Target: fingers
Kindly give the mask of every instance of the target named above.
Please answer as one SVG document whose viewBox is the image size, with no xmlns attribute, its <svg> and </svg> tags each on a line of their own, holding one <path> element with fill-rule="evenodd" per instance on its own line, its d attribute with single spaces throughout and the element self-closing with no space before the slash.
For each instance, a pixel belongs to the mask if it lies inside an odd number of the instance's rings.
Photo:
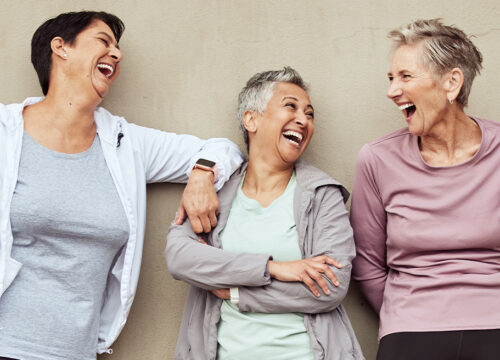
<svg viewBox="0 0 500 360">
<path fill-rule="evenodd" d="M 330 265 L 334 266 L 339 269 L 343 267 L 344 266 L 337 261 L 337 260 L 326 255 L 322 255 L 311 258 L 309 259 L 316 262 L 331 264 Z"/>
<path fill-rule="evenodd" d="M 326 258 L 325 262 L 336 267 L 336 268 L 341 269 L 343 266 L 336 260 L 328 256 L 325 256 Z"/>
<path fill-rule="evenodd" d="M 338 287 L 340 285 L 336 276 L 332 270 L 327 266 L 327 268 L 324 272 L 324 273 L 327 277 L 334 285 Z"/>
<path fill-rule="evenodd" d="M 209 215 L 209 219 L 211 227 L 214 228 L 217 224 L 217 217 L 215 212 L 210 212 Z"/>
<path fill-rule="evenodd" d="M 200 222 L 204 233 L 209 233 L 212 227 L 211 224 L 211 222 L 208 216 L 205 215 L 198 218 Z"/>
<path fill-rule="evenodd" d="M 318 288 L 317 289 L 316 284 L 312 278 L 307 275 L 304 275 L 302 279 L 302 282 L 304 282 L 315 296 L 317 297 L 321 296 L 320 295 Z"/>
<path fill-rule="evenodd" d="M 193 230 L 197 233 L 203 232 L 208 233 L 211 229 L 217 225 L 217 215 L 219 212 L 219 201 L 213 185 L 213 174 L 211 173 L 207 177 L 207 172 L 195 169 L 192 172 L 185 189 L 181 201 L 183 212 L 178 217 L 182 215 L 186 218 L 186 213 L 190 220 Z M 176 217 L 176 224 L 178 224 L 177 219 Z"/>
<path fill-rule="evenodd" d="M 225 300 L 229 300 L 230 298 L 230 293 L 229 289 L 225 288 L 227 289 L 220 289 L 210 290 L 211 294 L 212 293 L 219 298 Z"/>
<path fill-rule="evenodd" d="M 320 274 L 325 274 L 325 275 L 335 286 L 339 286 L 339 283 L 337 278 L 335 274 L 331 269 L 326 263 L 319 263 L 315 261 L 315 262 L 312 263 L 315 271 L 316 271 L 321 279 L 320 281 L 318 278 L 318 283 L 319 283 L 322 289 L 324 289 L 323 285 L 323 281 L 325 285 L 326 286 L 327 286 L 326 281 L 325 283 L 323 276 Z M 328 292 L 324 291 L 327 294 L 331 293 L 328 290 Z"/>
<path fill-rule="evenodd" d="M 322 271 L 312 270 L 314 269 L 309 269 L 308 271 L 308 275 L 318 284 L 321 289 L 326 295 L 330 295 L 330 290 L 327 283 L 323 277 L 322 275 Z"/>
<path fill-rule="evenodd" d="M 186 213 L 183 204 L 181 203 L 178 208 L 175 220 L 175 224 L 177 225 L 181 225 L 184 221 L 186 217 Z"/>
<path fill-rule="evenodd" d="M 198 240 L 201 244 L 208 245 L 208 244 L 203 238 L 203 237 L 198 235 L 198 237 L 197 235 Z"/>
<path fill-rule="evenodd" d="M 199 218 L 194 216 L 190 216 L 189 218 L 193 231 L 198 234 L 198 233 L 202 233 L 204 230 L 203 231 L 203 226 Z"/>
</svg>

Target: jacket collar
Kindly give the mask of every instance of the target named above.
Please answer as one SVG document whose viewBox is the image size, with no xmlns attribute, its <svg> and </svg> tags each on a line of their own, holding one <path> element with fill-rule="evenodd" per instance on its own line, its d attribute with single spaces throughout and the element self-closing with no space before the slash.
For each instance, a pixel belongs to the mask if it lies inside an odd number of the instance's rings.
<svg viewBox="0 0 500 360">
<path fill-rule="evenodd" d="M 341 183 L 331 177 L 327 174 L 321 170 L 315 167 L 300 159 L 295 163 L 297 184 L 306 190 L 313 191 L 322 186 L 332 185 L 333 186 L 337 186 L 341 192 L 345 204 L 348 199 L 350 195 L 348 191 L 343 187 Z"/>
<path fill-rule="evenodd" d="M 23 119 L 22 114 L 25 107 L 36 103 L 42 100 L 42 97 L 28 97 L 21 103 L 7 105 L 7 117 L 0 117 L 0 121 L 4 122 L 7 127 L 13 130 L 23 126 Z"/>
<path fill-rule="evenodd" d="M 331 185 L 339 188 L 343 196 L 344 204 L 348 199 L 350 194 L 340 183 L 321 170 L 307 163 L 306 161 L 299 159 L 295 164 L 296 176 L 297 184 L 304 190 L 314 192 L 318 187 Z M 220 194 L 229 195 L 223 199 L 229 198 L 232 201 L 236 192 L 242 176 L 248 167 L 248 161 L 244 162 L 238 170 L 237 169 L 220 192 Z"/>
<path fill-rule="evenodd" d="M 101 107 L 97 107 L 94 112 L 94 120 L 96 124 L 97 130 L 101 139 L 112 144 L 115 143 L 118 135 L 122 130 L 122 118 L 113 115 L 105 109 Z M 42 101 L 45 97 L 27 97 L 22 103 L 12 104 L 8 106 L 9 110 L 8 116 L 5 118 L 0 116 L 1 120 L 6 121 L 6 125 L 11 128 L 14 129 L 24 126 L 23 121 L 22 113 L 25 107 Z"/>
</svg>

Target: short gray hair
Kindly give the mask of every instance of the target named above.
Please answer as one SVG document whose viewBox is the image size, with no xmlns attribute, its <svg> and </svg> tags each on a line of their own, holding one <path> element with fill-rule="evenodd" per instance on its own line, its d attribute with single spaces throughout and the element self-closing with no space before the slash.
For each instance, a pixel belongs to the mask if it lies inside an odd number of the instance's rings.
<svg viewBox="0 0 500 360">
<path fill-rule="evenodd" d="M 266 108 L 269 101 L 273 94 L 277 82 L 282 82 L 295 84 L 307 92 L 308 88 L 299 73 L 291 67 L 285 67 L 281 70 L 260 72 L 252 76 L 248 81 L 240 93 L 238 99 L 238 112 L 237 114 L 239 123 L 244 139 L 246 145 L 249 146 L 248 133 L 243 124 L 243 114 L 248 110 L 262 114 Z"/>
<path fill-rule="evenodd" d="M 388 37 L 395 41 L 395 48 L 405 45 L 415 45 L 419 43 L 423 43 L 423 64 L 436 75 L 440 76 L 456 67 L 461 69 L 464 75 L 464 83 L 456 100 L 466 107 L 474 78 L 479 74 L 482 67 L 482 56 L 480 52 L 465 33 L 461 30 L 454 26 L 448 26 L 443 24 L 440 19 L 431 19 L 429 20 L 418 20 L 389 32 Z"/>
</svg>

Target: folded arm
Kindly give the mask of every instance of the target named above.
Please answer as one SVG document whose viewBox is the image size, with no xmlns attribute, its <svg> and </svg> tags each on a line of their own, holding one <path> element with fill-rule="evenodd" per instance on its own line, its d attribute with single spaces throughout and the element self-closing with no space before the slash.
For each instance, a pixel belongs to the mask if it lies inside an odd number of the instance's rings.
<svg viewBox="0 0 500 360">
<path fill-rule="evenodd" d="M 200 243 L 196 235 L 191 228 L 187 220 L 183 225 L 173 225 L 170 229 L 167 237 L 166 256 L 169 271 L 175 279 L 182 280 L 192 285 L 208 290 L 241 286 L 260 286 L 269 284 L 270 278 L 267 267 L 270 256 L 265 254 L 235 253 L 230 252 Z"/>
<path fill-rule="evenodd" d="M 320 291 L 317 297 L 305 283 L 296 281 L 290 282 L 273 279 L 269 285 L 253 287 L 240 287 L 240 301 L 238 306 L 241 311 L 247 311 L 269 313 L 283 313 L 290 312 L 317 313 L 330 311 L 336 308 L 346 296 L 349 285 L 351 270 L 351 261 L 355 254 L 352 232 L 340 190 L 336 187 L 328 186 L 319 189 L 316 198 L 320 203 L 315 218 L 314 224 L 309 224 L 312 228 L 312 245 L 310 257 L 326 255 L 334 259 L 341 264 L 341 268 L 328 264 L 330 271 L 334 273 L 338 282 L 338 287 L 322 272 L 321 276 L 330 294 Z"/>
</svg>

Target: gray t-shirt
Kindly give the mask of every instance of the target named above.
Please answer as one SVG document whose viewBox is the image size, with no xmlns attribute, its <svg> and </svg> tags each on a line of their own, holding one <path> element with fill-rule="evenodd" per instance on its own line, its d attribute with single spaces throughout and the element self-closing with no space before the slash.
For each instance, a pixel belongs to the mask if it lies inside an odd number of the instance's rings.
<svg viewBox="0 0 500 360">
<path fill-rule="evenodd" d="M 29 360 L 92 360 L 96 358 L 100 312 L 107 280 L 112 265 L 117 255 L 128 239 L 129 225 L 117 191 L 105 161 L 98 136 L 86 152 L 75 154 L 66 154 L 53 151 L 40 145 L 25 132 L 24 134 L 18 179 L 12 200 L 10 216 L 14 240 L 11 256 L 23 264 L 18 276 L 0 299 L 0 356 Z"/>
</svg>

